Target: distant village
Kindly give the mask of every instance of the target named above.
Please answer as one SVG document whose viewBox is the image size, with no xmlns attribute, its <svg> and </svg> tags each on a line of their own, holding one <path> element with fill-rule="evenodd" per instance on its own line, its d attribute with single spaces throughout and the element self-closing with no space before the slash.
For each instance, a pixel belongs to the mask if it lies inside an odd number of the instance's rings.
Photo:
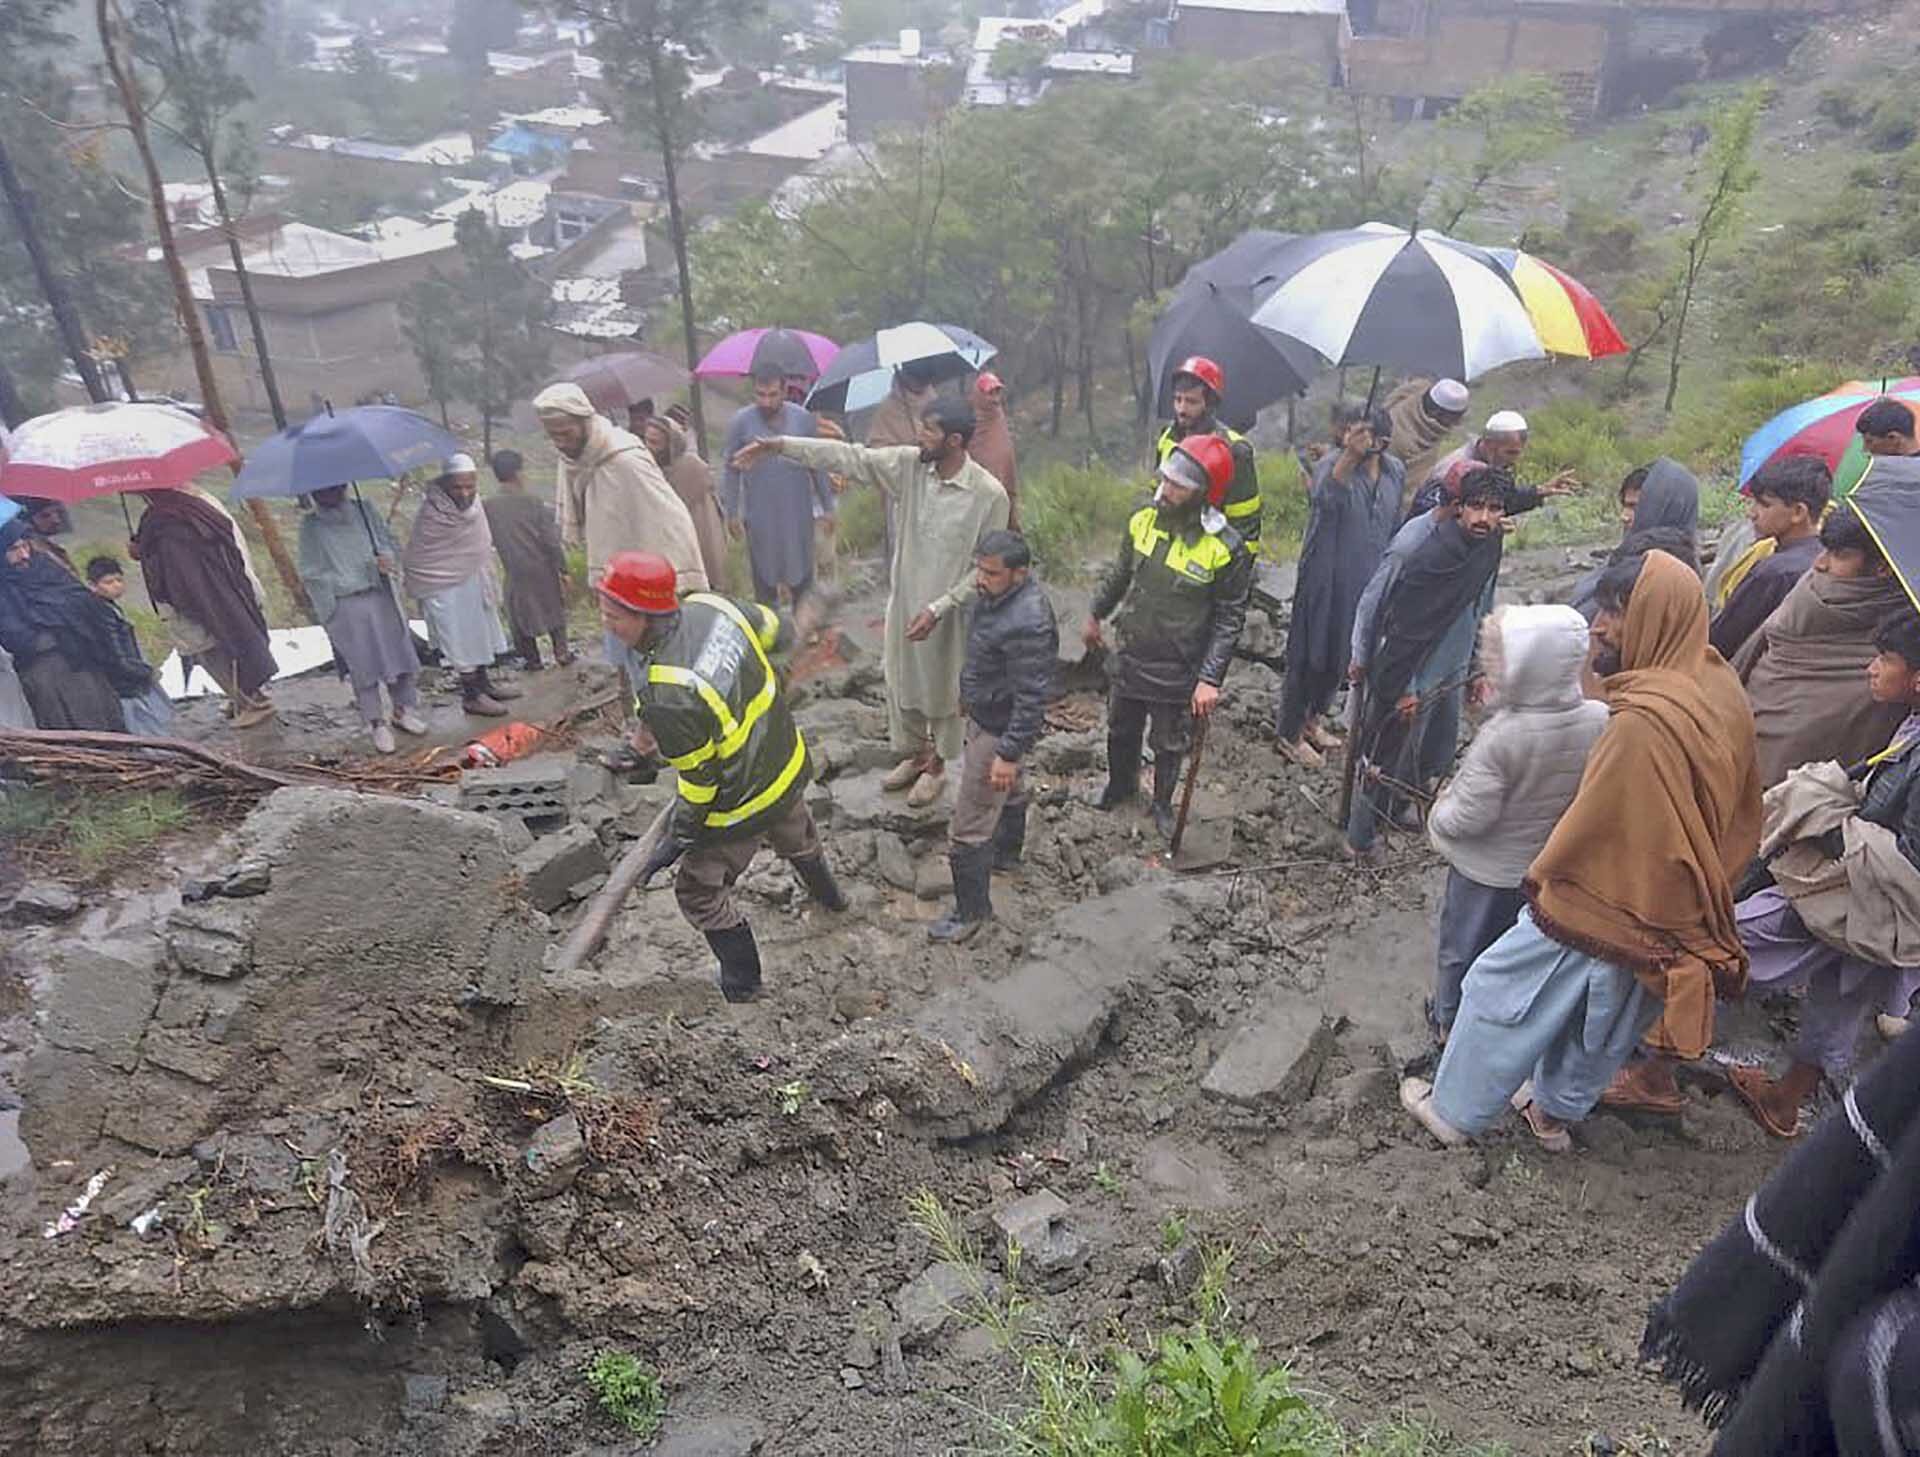
<svg viewBox="0 0 1920 1457">
<path fill-rule="evenodd" d="M 1684 82 L 1746 63 L 1795 18 L 1845 9 L 1846 0 L 1124 0 L 1039 0 L 1037 16 L 981 16 L 970 34 L 954 24 L 933 35 L 914 30 L 836 54 L 837 0 L 819 0 L 809 28 L 782 38 L 792 62 L 770 70 L 724 65 L 694 76 L 714 126 L 679 170 L 680 192 L 695 227 L 755 202 L 792 209 L 890 129 L 922 127 L 952 107 L 1028 105 L 1058 86 L 1124 86 L 1164 57 L 1189 54 L 1242 62 L 1265 57 L 1387 105 L 1399 119 L 1439 116 L 1469 92 L 1506 73 L 1554 76 L 1577 117 L 1627 111 Z M 564 22 L 523 26 L 511 49 L 487 52 L 488 100 L 501 108 L 490 124 L 397 141 L 277 128 L 258 143 L 262 188 L 241 228 L 253 287 L 284 396 L 297 416 L 351 379 L 364 397 L 425 402 L 421 365 L 401 332 L 398 300 L 413 283 L 458 269 L 455 220 L 475 208 L 512 239 L 512 251 L 552 289 L 555 365 L 643 338 L 647 312 L 672 291 L 661 158 L 640 136 L 613 121 L 588 33 Z M 236 277 L 204 183 L 178 182 L 165 189 L 227 401 L 236 410 L 265 410 Z M 356 47 L 370 47 L 397 85 L 454 66 L 442 25 L 402 21 L 380 29 L 327 19 L 311 34 L 310 69 L 343 69 Z M 342 231 L 309 223 L 321 195 L 375 200 L 379 220 Z M 193 369 L 185 354 L 145 366 L 148 387 L 191 396 Z"/>
</svg>

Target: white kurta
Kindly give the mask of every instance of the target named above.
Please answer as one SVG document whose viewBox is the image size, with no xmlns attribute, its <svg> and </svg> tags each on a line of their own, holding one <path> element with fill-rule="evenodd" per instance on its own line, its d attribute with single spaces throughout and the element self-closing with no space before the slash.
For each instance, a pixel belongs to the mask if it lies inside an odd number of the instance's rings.
<svg viewBox="0 0 1920 1457">
<path fill-rule="evenodd" d="M 431 642 L 454 670 L 464 673 L 491 664 L 495 657 L 507 651 L 510 645 L 500 620 L 498 598 L 489 573 L 483 569 L 456 586 L 419 599 Z"/>
</svg>

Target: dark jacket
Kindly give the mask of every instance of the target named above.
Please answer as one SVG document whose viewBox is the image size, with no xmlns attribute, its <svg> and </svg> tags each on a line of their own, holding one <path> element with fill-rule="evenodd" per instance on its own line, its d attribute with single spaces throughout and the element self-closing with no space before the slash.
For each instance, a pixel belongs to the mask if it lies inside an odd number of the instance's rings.
<svg viewBox="0 0 1920 1457">
<path fill-rule="evenodd" d="M 1424 483 L 1419 486 L 1404 520 L 1410 520 L 1431 510 L 1445 498 L 1448 479 L 1484 462 L 1478 451 L 1479 437 L 1438 460 Z M 1506 493 L 1504 511 L 1507 516 L 1515 516 L 1538 508 L 1545 499 L 1537 488 L 1516 482 Z"/>
<path fill-rule="evenodd" d="M 741 839 L 757 835 L 787 810 L 812 777 L 805 748 L 768 655 L 791 641 L 791 627 L 767 606 L 697 592 L 686 597 L 670 633 L 642 656 L 646 671 L 636 693 L 636 709 L 678 774 L 678 793 L 669 833 L 684 850 L 706 841 Z"/>
<path fill-rule="evenodd" d="M 1043 731 L 1046 705 L 1053 694 L 1053 681 L 1058 655 L 1058 631 L 1051 603 L 1041 584 L 1031 576 L 998 598 L 978 596 L 973 604 L 959 693 L 965 713 L 982 729 L 997 735 L 996 755 L 1007 762 L 1019 762 L 1031 749 Z"/>
<path fill-rule="evenodd" d="M 1249 546 L 1259 541 L 1261 534 L 1261 502 L 1254 451 L 1251 444 L 1243 435 L 1211 417 L 1200 429 L 1200 433 L 1211 433 L 1229 441 L 1235 464 L 1235 473 L 1220 509 L 1229 524 Z M 1156 440 L 1154 466 L 1162 464 L 1179 440 L 1191 432 L 1174 422 L 1167 425 Z"/>
<path fill-rule="evenodd" d="M 1123 696 L 1158 702 L 1184 702 L 1200 680 L 1218 686 L 1223 682 L 1245 620 L 1252 575 L 1252 557 L 1243 539 L 1228 525 L 1209 531 L 1197 520 L 1178 535 L 1161 523 L 1159 507 L 1148 503 L 1132 516 L 1116 557 L 1103 577 L 1090 609 L 1095 619 L 1105 619 L 1119 609 L 1118 624 L 1122 638 L 1114 687 Z"/>
<path fill-rule="evenodd" d="M 1850 771 L 1853 776 L 1866 780 L 1858 813 L 1861 819 L 1887 828 L 1896 835 L 1899 849 L 1916 868 L 1920 868 L 1920 791 L 1920 740 L 1912 740 Z"/>
</svg>

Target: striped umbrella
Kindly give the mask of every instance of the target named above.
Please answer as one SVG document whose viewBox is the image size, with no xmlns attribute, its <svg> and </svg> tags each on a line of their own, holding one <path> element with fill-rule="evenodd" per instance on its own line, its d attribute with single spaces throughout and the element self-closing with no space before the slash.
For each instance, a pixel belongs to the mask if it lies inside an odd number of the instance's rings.
<svg viewBox="0 0 1920 1457">
<path fill-rule="evenodd" d="M 1625 352 L 1630 348 L 1596 296 L 1581 283 L 1544 260 L 1516 249 L 1495 247 L 1486 251 L 1505 267 L 1512 278 L 1545 349 L 1551 354 L 1588 360 Z"/>
<path fill-rule="evenodd" d="M 1827 393 L 1782 410 L 1746 438 L 1741 448 L 1739 482 L 1743 491 L 1755 473 L 1772 460 L 1793 455 L 1814 455 L 1824 459 L 1835 474 L 1836 496 L 1845 496 L 1859 481 L 1868 461 L 1855 429 L 1859 415 L 1873 401 L 1884 396 L 1901 400 L 1920 414 L 1920 376 L 1877 381 L 1850 380 Z"/>
<path fill-rule="evenodd" d="M 0 462 L 0 489 L 13 496 L 30 495 L 71 503 L 113 493 L 180 487 L 200 472 L 238 459 L 233 445 L 188 410 L 155 402 L 111 402 L 66 408 L 30 419 L 10 435 L 5 460 Z"/>
<path fill-rule="evenodd" d="M 873 336 L 844 347 L 821 374 L 807 397 L 808 408 L 850 414 L 880 404 L 891 388 L 896 369 L 915 364 L 932 380 L 950 379 L 976 371 L 997 353 L 996 346 L 961 326 L 913 321 L 879 330 Z"/>
<path fill-rule="evenodd" d="M 1472 380 L 1508 362 L 1545 357 L 1542 342 L 1512 277 L 1487 250 L 1434 233 L 1370 223 L 1354 229 L 1304 236 L 1275 250 L 1268 267 L 1269 282 L 1258 285 L 1252 323 L 1305 342 L 1335 365 L 1356 365 Z"/>
</svg>

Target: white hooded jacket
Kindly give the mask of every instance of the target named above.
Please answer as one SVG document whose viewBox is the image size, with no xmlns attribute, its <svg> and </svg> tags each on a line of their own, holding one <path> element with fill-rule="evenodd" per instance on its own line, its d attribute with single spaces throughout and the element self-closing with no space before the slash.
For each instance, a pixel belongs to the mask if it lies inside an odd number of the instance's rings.
<svg viewBox="0 0 1920 1457">
<path fill-rule="evenodd" d="M 1497 888 L 1518 887 L 1578 789 L 1589 752 L 1607 725 L 1607 706 L 1582 696 L 1581 675 L 1588 648 L 1588 626 L 1578 611 L 1565 605 L 1508 606 L 1494 613 L 1486 629 L 1499 664 L 1498 708 L 1473 740 L 1459 770 L 1433 807 L 1428 824 L 1430 841 L 1458 872 L 1480 885 Z"/>
</svg>

